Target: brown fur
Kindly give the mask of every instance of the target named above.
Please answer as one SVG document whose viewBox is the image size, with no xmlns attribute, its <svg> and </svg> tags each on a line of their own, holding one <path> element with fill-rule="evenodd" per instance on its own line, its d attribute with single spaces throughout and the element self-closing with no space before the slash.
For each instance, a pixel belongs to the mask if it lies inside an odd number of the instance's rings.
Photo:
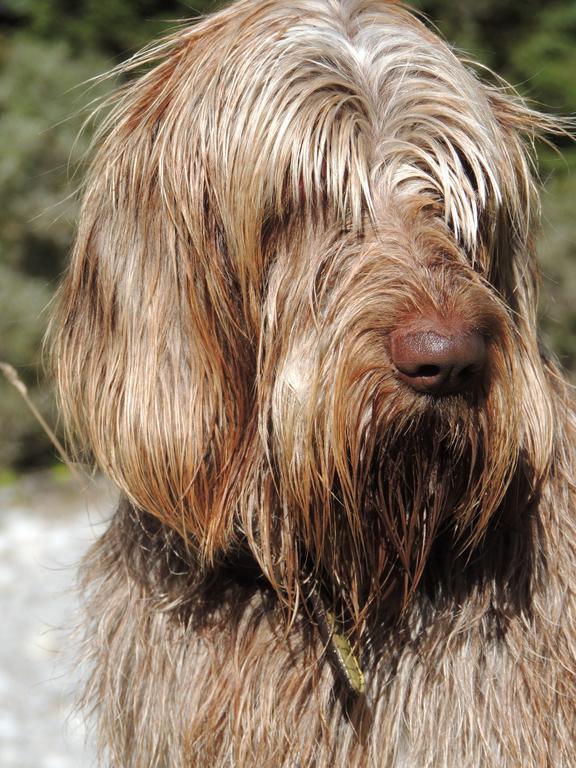
<svg viewBox="0 0 576 768">
<path fill-rule="evenodd" d="M 402 766 L 466 768 L 573 766 L 576 644 L 573 417 L 562 375 L 538 346 L 536 323 L 537 278 L 532 245 L 540 214 L 530 148 L 538 134 L 562 129 L 504 88 L 483 84 L 450 49 L 401 6 L 376 0 L 243 0 L 141 53 L 122 70 L 146 70 L 122 89 L 98 139 L 100 145 L 87 181 L 76 246 L 53 326 L 54 358 L 66 421 L 77 443 L 116 482 L 125 497 L 109 529 L 86 560 L 87 652 L 93 664 L 85 701 L 96 710 L 101 745 L 115 768 Z M 434 398 L 414 392 L 396 378 L 387 344 L 391 331 L 424 315 L 455 319 L 488 340 L 489 368 L 481 393 Z M 351 696 L 336 672 L 318 624 L 317 600 L 336 614 L 366 675 L 366 694 Z"/>
</svg>

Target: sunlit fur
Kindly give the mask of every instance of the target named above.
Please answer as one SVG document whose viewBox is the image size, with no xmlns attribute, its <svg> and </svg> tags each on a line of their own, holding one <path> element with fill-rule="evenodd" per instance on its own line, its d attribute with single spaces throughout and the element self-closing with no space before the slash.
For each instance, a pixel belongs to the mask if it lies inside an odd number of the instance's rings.
<svg viewBox="0 0 576 768">
<path fill-rule="evenodd" d="M 534 244 L 540 209 L 531 158 L 533 141 L 558 125 L 531 109 L 502 84 L 487 86 L 452 50 L 404 8 L 375 0 L 243 0 L 135 56 L 120 71 L 139 74 L 120 89 L 104 122 L 86 186 L 75 248 L 53 323 L 53 357 L 65 420 L 83 458 L 93 460 L 119 487 L 124 498 L 109 530 L 89 555 L 84 571 L 88 600 L 87 654 L 93 664 L 85 701 L 95 708 L 102 748 L 115 768 L 262 767 L 559 768 L 574 765 L 576 625 L 573 426 L 562 376 L 537 344 Z M 454 319 L 487 339 L 489 356 L 485 385 L 475 394 L 434 398 L 414 392 L 397 379 L 388 353 L 390 332 L 423 316 Z M 337 613 L 367 677 L 366 696 L 349 698 L 328 661 L 308 597 L 312 592 Z"/>
</svg>

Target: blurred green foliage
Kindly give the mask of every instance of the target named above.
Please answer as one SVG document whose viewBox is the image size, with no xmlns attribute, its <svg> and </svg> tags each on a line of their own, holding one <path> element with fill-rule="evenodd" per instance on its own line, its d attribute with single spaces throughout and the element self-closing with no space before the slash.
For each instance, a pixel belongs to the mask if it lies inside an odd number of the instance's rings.
<svg viewBox="0 0 576 768">
<path fill-rule="evenodd" d="M 73 235 L 78 203 L 74 191 L 82 175 L 82 161 L 90 140 L 91 126 L 78 134 L 92 102 L 111 85 L 87 83 L 91 78 L 107 70 L 153 38 L 171 29 L 179 19 L 194 17 L 224 3 L 194 0 L 186 4 L 175 0 L 0 0 L 0 359 L 15 365 L 38 405 L 53 422 L 56 418 L 49 388 L 43 380 L 41 361 L 42 337 L 48 321 L 47 306 L 54 293 Z M 416 0 L 411 4 L 423 11 L 452 43 L 514 83 L 524 95 L 559 113 L 576 112 L 576 5 L 573 0 L 477 0 L 473 3 L 456 3 L 451 0 Z M 576 190 L 576 152 L 568 141 L 560 141 L 565 160 L 544 153 L 541 164 L 549 186 L 544 198 L 544 227 L 540 247 L 545 282 L 543 308 L 545 336 L 568 369 L 576 371 L 576 218 L 573 213 Z M 0 377 L 0 472 L 8 473 L 11 467 L 25 468 L 49 461 L 53 454 L 45 438 L 15 391 Z"/>
<path fill-rule="evenodd" d="M 76 205 L 70 193 L 68 168 L 79 160 L 86 147 L 87 136 L 76 141 L 81 122 L 78 112 L 87 99 L 73 88 L 105 65 L 105 59 L 95 54 L 78 59 L 72 56 L 64 42 L 37 40 L 24 33 L 2 40 L 0 79 L 0 358 L 16 367 L 42 409 L 53 415 L 49 391 L 42 382 L 40 355 L 42 335 L 47 323 L 45 309 L 55 290 L 55 282 L 63 267 L 72 236 Z M 0 466 L 36 463 L 46 460 L 47 443 L 41 431 L 14 389 L 0 380 Z"/>
</svg>

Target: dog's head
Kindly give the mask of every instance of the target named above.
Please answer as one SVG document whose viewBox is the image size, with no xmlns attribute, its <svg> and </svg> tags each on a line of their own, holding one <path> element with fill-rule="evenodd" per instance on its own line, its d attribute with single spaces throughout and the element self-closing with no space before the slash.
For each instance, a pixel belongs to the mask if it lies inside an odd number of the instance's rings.
<svg viewBox="0 0 576 768">
<path fill-rule="evenodd" d="M 147 51 L 124 68 L 130 70 L 156 63 L 124 88 L 105 123 L 87 184 L 72 264 L 62 288 L 55 326 L 54 357 L 65 416 L 79 442 L 138 508 L 149 511 L 180 532 L 207 564 L 239 545 L 249 547 L 269 579 L 293 606 L 303 579 L 316 572 L 345 592 L 354 611 L 402 586 L 404 596 L 416 585 L 438 529 L 451 529 L 462 547 L 476 543 L 512 493 L 519 504 L 518 475 L 532 492 L 547 474 L 553 439 L 547 380 L 536 341 L 536 282 L 532 240 L 538 217 L 538 196 L 531 172 L 530 145 L 536 135 L 554 125 L 500 89 L 484 85 L 441 41 L 406 11 L 385 2 L 244 0 Z"/>
</svg>

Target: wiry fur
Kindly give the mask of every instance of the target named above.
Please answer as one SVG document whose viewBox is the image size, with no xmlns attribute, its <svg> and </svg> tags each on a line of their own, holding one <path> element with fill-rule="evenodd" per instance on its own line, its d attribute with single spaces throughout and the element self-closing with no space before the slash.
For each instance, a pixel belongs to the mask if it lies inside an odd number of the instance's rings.
<svg viewBox="0 0 576 768">
<path fill-rule="evenodd" d="M 531 158 L 532 141 L 556 125 L 501 87 L 484 85 L 448 47 L 402 7 L 376 0 L 242 0 L 130 60 L 123 70 L 145 70 L 122 89 L 99 137 L 100 146 L 88 178 L 75 249 L 54 322 L 54 358 L 66 421 L 78 443 L 118 485 L 126 499 L 85 565 L 89 621 L 88 650 L 94 665 L 86 699 L 97 711 L 101 743 L 116 768 L 403 766 L 464 768 L 573 765 L 576 633 L 573 420 L 562 376 L 537 346 L 534 241 L 539 212 Z M 387 343 L 391 331 L 422 315 L 455 318 L 487 339 L 490 362 L 482 392 L 434 399 L 411 391 L 395 377 Z M 366 674 L 367 695 L 349 698 L 328 663 L 308 597 L 312 591 L 339 616 Z"/>
</svg>

